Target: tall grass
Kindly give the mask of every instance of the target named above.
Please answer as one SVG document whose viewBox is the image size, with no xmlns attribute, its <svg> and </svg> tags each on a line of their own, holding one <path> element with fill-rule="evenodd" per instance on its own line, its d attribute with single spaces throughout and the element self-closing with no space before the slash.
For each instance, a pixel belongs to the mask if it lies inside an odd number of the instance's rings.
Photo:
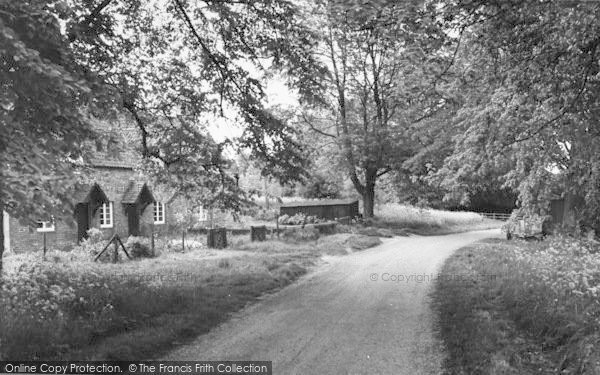
<svg viewBox="0 0 600 375">
<path fill-rule="evenodd" d="M 598 301 L 600 289 L 600 261 L 595 253 L 598 249 L 589 242 L 557 237 L 540 243 L 526 242 L 494 242 L 461 249 L 445 263 L 442 273 L 467 275 L 476 281 L 478 275 L 495 275 L 484 282 L 460 282 L 452 281 L 438 282 L 434 298 L 439 317 L 440 333 L 448 350 L 447 369 L 450 374 L 533 373 L 600 374 L 600 305 Z"/>
<path fill-rule="evenodd" d="M 377 205 L 375 212 L 375 225 L 393 229 L 411 229 L 421 234 L 440 233 L 493 228 L 500 227 L 501 223 L 497 221 L 486 219 L 477 213 L 469 212 L 459 212 L 422 208 L 406 205 L 396 204 Z"/>
<path fill-rule="evenodd" d="M 287 260 L 270 256 L 246 256 L 229 258 L 225 268 L 222 258 L 209 259 L 195 258 L 191 252 L 186 256 L 162 260 L 150 259 L 115 265 L 77 261 L 61 262 L 58 255 L 51 261 L 30 260 L 17 266 L 13 264 L 4 275 L 0 295 L 0 360 L 67 359 L 141 359 L 171 347 L 173 342 L 205 332 L 262 294 L 290 283 L 307 271 L 304 267 Z"/>
<path fill-rule="evenodd" d="M 321 236 L 315 235 L 314 232 L 308 229 L 291 231 L 286 235 L 282 234 L 280 239 L 274 239 L 262 242 L 251 242 L 245 237 L 234 239 L 232 246 L 236 249 L 268 254 L 293 254 L 305 259 L 309 259 L 326 255 L 344 255 L 351 252 L 364 250 L 378 245 L 382 243 L 378 237 L 349 233 L 338 233 L 333 235 Z M 301 240 L 310 237 L 310 241 Z"/>
<path fill-rule="evenodd" d="M 248 236 L 233 239 L 233 249 L 217 251 L 195 246 L 193 251 L 181 252 L 176 244 L 171 250 L 164 248 L 157 252 L 158 257 L 131 261 L 123 259 L 118 263 L 95 263 L 84 248 L 74 252 L 48 252 L 45 262 L 37 252 L 7 256 L 0 291 L 0 360 L 69 359 L 135 359 L 150 358 L 184 340 L 206 332 L 261 295 L 289 284 L 305 273 L 315 260 L 325 254 L 340 255 L 381 244 L 379 238 L 346 233 L 322 237 L 307 228 L 304 233 L 289 233 L 280 239 L 262 242 L 250 242 Z"/>
</svg>

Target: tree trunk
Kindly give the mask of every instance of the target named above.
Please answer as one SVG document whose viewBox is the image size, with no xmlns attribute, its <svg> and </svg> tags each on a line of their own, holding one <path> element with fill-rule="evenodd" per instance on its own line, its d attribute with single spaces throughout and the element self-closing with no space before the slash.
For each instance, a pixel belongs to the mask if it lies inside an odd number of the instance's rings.
<svg viewBox="0 0 600 375">
<path fill-rule="evenodd" d="M 363 217 L 368 218 L 372 218 L 374 215 L 374 189 L 371 189 L 367 188 L 366 190 L 365 188 L 365 192 L 363 195 Z"/>
<path fill-rule="evenodd" d="M 375 184 L 376 186 L 377 169 L 368 168 L 365 172 L 365 184 L 362 196 L 363 196 L 363 217 L 370 218 L 374 216 Z"/>
</svg>

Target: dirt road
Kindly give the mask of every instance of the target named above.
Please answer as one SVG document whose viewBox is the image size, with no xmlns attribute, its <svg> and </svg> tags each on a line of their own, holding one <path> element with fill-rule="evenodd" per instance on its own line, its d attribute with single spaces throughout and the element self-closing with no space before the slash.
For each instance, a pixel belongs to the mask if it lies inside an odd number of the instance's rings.
<svg viewBox="0 0 600 375">
<path fill-rule="evenodd" d="M 179 360 L 273 360 L 273 374 L 439 374 L 443 357 L 440 343 L 435 338 L 432 327 L 433 315 L 428 303 L 428 294 L 442 262 L 456 249 L 483 238 L 501 236 L 498 229 L 432 237 L 403 237 L 386 240 L 382 246 L 342 257 L 329 259 L 329 263 L 296 284 L 285 289 L 246 310 L 209 334 L 199 337 L 196 341 L 173 352 L 166 359 Z"/>
</svg>

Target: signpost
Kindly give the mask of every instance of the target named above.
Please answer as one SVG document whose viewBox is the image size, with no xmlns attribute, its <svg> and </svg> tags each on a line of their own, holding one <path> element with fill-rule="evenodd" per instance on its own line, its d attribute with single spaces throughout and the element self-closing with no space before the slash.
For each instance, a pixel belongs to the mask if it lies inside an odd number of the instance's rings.
<svg viewBox="0 0 600 375">
<path fill-rule="evenodd" d="M 43 234 L 43 258 L 45 259 L 47 251 L 47 233 L 55 231 L 54 220 L 50 221 L 39 221 L 38 224 L 36 231 Z"/>
</svg>

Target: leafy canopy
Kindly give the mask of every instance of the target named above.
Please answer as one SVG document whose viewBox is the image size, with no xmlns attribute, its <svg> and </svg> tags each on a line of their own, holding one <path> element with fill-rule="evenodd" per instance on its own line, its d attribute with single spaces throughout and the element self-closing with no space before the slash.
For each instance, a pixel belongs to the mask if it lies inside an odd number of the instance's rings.
<svg viewBox="0 0 600 375">
<path fill-rule="evenodd" d="M 19 217 L 41 217 L 52 206 L 68 207 L 68 178 L 72 173 L 68 160 L 80 157 L 85 152 L 84 143 L 97 137 L 89 124 L 88 117 L 108 117 L 125 111 L 138 128 L 141 142 L 139 148 L 148 161 L 148 169 L 160 180 L 168 182 L 190 196 L 196 196 L 192 188 L 211 192 L 209 202 L 235 209 L 240 193 L 227 171 L 228 163 L 223 153 L 224 145 L 218 145 L 207 135 L 206 124 L 213 115 L 225 115 L 244 125 L 244 135 L 234 145 L 251 149 L 254 156 L 266 160 L 266 169 L 284 182 L 302 178 L 306 163 L 301 145 L 295 140 L 295 130 L 265 109 L 263 83 L 268 71 L 284 71 L 305 101 L 313 101 L 319 92 L 319 66 L 308 53 L 314 44 L 314 36 L 299 23 L 300 9 L 293 2 L 268 0 L 260 1 L 211 1 L 157 0 L 148 2 L 116 0 L 89 1 L 71 0 L 0 2 L 1 73 L 1 122 L 5 131 L 0 144 L 3 172 L 0 200 L 11 213 Z"/>
</svg>

